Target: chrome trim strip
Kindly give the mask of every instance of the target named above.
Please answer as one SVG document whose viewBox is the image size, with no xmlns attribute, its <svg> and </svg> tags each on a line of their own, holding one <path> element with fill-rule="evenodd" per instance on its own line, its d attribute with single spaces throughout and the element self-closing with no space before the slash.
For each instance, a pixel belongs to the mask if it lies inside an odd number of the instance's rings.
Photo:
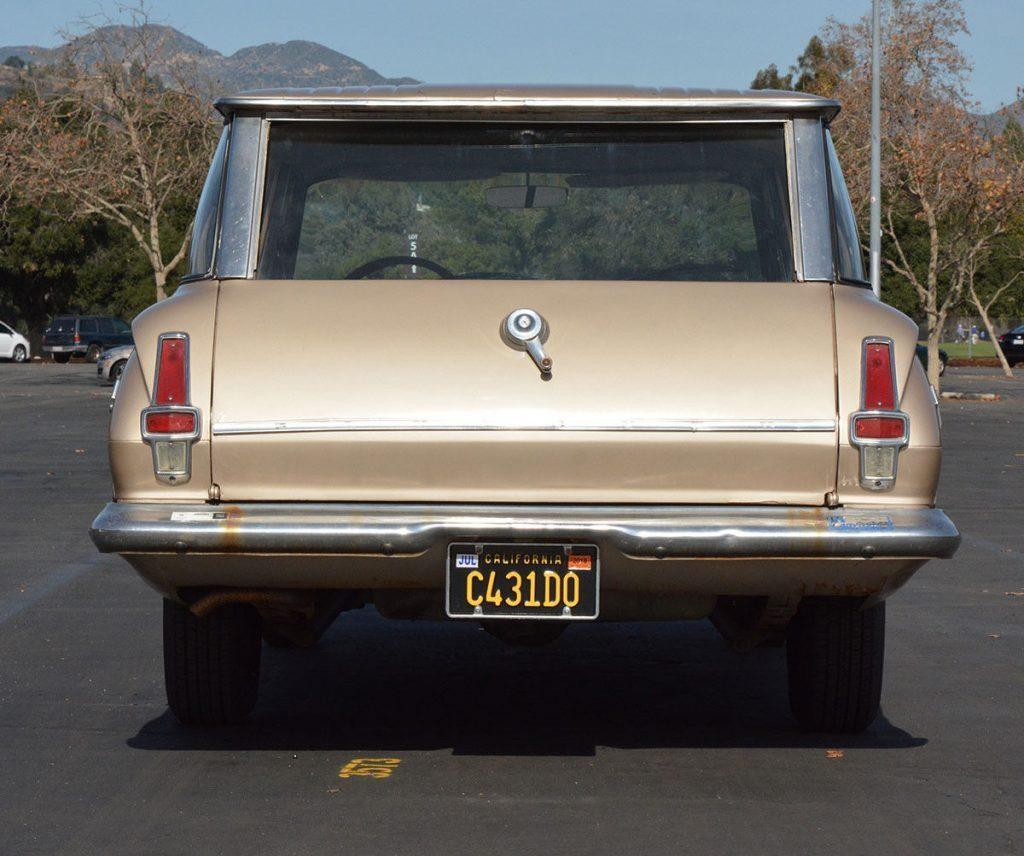
<svg viewBox="0 0 1024 856">
<path fill-rule="evenodd" d="M 773 97 L 747 92 L 729 94 L 701 93 L 680 91 L 674 94 L 610 94 L 580 95 L 519 92 L 512 88 L 487 94 L 399 94 L 399 88 L 376 96 L 371 90 L 322 90 L 317 94 L 310 90 L 249 92 L 221 98 L 215 102 L 215 108 L 225 116 L 243 110 L 283 110 L 336 111 L 373 109 L 430 111 L 443 109 L 508 111 L 600 109 L 606 111 L 626 109 L 663 110 L 674 112 L 710 112 L 793 113 L 821 115 L 831 118 L 839 111 L 839 103 L 833 100 L 794 94 L 778 94 Z"/>
<path fill-rule="evenodd" d="M 385 419 L 339 418 L 335 419 L 306 419 L 232 422 L 228 421 L 215 423 L 212 430 L 215 435 L 275 434 L 287 433 L 401 431 L 521 431 L 640 432 L 745 432 L 835 432 L 838 423 L 833 419 L 789 420 L 782 419 L 762 420 L 625 420 L 605 422 L 576 422 L 571 420 L 527 421 L 461 422 L 437 419 Z"/>
<path fill-rule="evenodd" d="M 586 541 L 633 559 L 770 558 L 859 559 L 876 558 L 948 558 L 956 552 L 961 535 L 942 510 L 931 508 L 848 508 L 753 506 L 693 506 L 491 505 L 310 503 L 187 504 L 171 503 L 109 503 L 97 517 L 90 533 L 101 552 L 186 554 L 191 553 L 308 554 L 414 557 L 458 540 L 503 540 Z"/>
<path fill-rule="evenodd" d="M 249 260 L 252 253 L 254 215 L 262 201 L 256 198 L 258 175 L 262 169 L 261 154 L 263 120 L 258 117 L 240 116 L 232 119 L 220 213 L 219 232 L 214 265 L 216 278 L 247 278 L 250 274 Z"/>
</svg>

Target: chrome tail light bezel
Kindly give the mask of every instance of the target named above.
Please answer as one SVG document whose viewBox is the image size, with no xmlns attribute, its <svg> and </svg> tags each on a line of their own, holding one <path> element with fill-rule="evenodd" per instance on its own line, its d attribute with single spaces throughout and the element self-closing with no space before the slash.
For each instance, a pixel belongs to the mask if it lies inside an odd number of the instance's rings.
<svg viewBox="0 0 1024 856">
<path fill-rule="evenodd" d="M 896 377 L 895 348 L 894 340 L 888 337 L 870 336 L 862 341 L 860 398 L 861 408 L 865 407 L 868 375 L 867 357 L 869 346 L 880 344 L 887 346 L 889 354 L 890 379 L 894 409 L 862 409 L 849 414 L 849 431 L 850 443 L 859 451 L 859 480 L 862 488 L 874 491 L 892 490 L 898 475 L 899 452 L 910 444 L 910 416 L 898 409 L 899 391 Z M 878 418 L 899 420 L 902 424 L 901 436 L 881 438 L 860 437 L 857 432 L 857 421 L 863 418 Z M 869 476 L 866 471 L 867 458 L 863 450 L 874 447 L 895 447 L 895 452 L 891 474 L 887 476 Z"/>
<path fill-rule="evenodd" d="M 154 473 L 158 481 L 172 485 L 186 484 L 191 479 L 192 447 L 202 434 L 201 411 L 190 403 L 190 354 L 188 334 L 183 332 L 167 332 L 158 337 L 156 353 L 156 363 L 151 393 L 151 404 L 140 412 L 140 430 L 143 441 L 151 447 Z M 161 358 L 164 342 L 171 339 L 181 340 L 183 344 L 184 402 L 180 404 L 161 404 L 157 402 Z M 188 432 L 150 432 L 147 427 L 147 418 L 151 415 L 168 414 L 187 413 L 193 416 L 193 430 Z M 179 469 L 162 469 L 158 457 L 158 443 L 182 443 L 184 447 L 183 467 Z"/>
</svg>

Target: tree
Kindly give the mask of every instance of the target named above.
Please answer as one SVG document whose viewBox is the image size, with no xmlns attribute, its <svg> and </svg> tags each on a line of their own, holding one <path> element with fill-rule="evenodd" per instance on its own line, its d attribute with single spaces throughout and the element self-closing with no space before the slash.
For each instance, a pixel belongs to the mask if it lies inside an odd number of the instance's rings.
<svg viewBox="0 0 1024 856">
<path fill-rule="evenodd" d="M 46 86 L 6 100 L 0 110 L 0 178 L 19 199 L 59 215 L 74 218 L 101 217 L 126 230 L 149 262 L 157 301 L 165 297 L 168 278 L 185 257 L 191 233 L 191 224 L 178 236 L 168 222 L 175 199 L 197 197 L 214 147 L 216 126 L 198 76 L 178 64 L 174 78 L 165 83 L 154 71 L 175 66 L 163 56 L 165 35 L 159 28 L 149 26 L 144 7 L 130 11 L 131 26 L 93 26 L 73 41 L 63 62 L 46 80 Z"/>
<path fill-rule="evenodd" d="M 993 307 L 1008 297 L 1012 276 L 991 277 L 992 258 L 1010 259 L 1024 231 L 1010 224 L 1019 221 L 1024 182 L 1019 161 L 1005 156 L 1014 140 L 1012 122 L 1007 125 L 1006 144 L 995 144 L 984 124 L 973 115 L 965 84 L 969 66 L 957 42 L 967 30 L 960 0 L 887 0 L 883 6 L 882 120 L 883 162 L 882 213 L 883 291 L 887 299 L 923 319 L 927 330 L 930 381 L 938 387 L 938 345 L 947 315 L 974 291 L 983 321 Z M 819 37 L 813 37 L 786 77 L 774 76 L 795 88 L 839 99 L 844 108 L 831 127 L 860 223 L 866 223 L 870 186 L 870 22 L 867 16 L 852 25 L 828 20 Z M 771 68 L 758 74 L 766 79 Z"/>
<path fill-rule="evenodd" d="M 882 113 L 883 169 L 882 217 L 884 265 L 911 285 L 925 320 L 929 355 L 929 380 L 938 388 L 938 346 L 947 315 L 961 300 L 971 266 L 980 260 L 976 248 L 991 244 L 997 219 L 989 214 L 1006 203 L 1006 176 L 993 172 L 993 147 L 971 112 L 965 84 L 969 66 L 956 41 L 967 30 L 960 0 L 888 0 L 883 11 Z M 822 33 L 827 56 L 843 58 L 848 67 L 835 69 L 833 94 L 845 107 L 832 128 L 855 203 L 863 216 L 869 200 L 870 148 L 870 20 L 866 17 L 851 25 L 829 20 Z M 922 252 L 910 253 L 911 243 L 920 237 Z"/>
<path fill-rule="evenodd" d="M 825 43 L 818 35 L 810 37 L 807 45 L 787 74 L 782 75 L 774 63 L 758 71 L 751 84 L 751 89 L 772 89 L 801 91 L 829 95 L 833 92 L 842 76 L 848 72 L 852 61 L 843 44 L 839 42 Z"/>
</svg>

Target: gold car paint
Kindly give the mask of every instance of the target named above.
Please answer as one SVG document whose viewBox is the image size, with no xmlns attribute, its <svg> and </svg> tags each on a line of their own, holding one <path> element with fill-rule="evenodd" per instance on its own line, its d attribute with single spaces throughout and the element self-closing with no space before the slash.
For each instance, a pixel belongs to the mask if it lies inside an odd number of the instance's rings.
<svg viewBox="0 0 1024 856">
<path fill-rule="evenodd" d="M 874 506 L 931 506 L 934 502 L 941 462 L 940 436 L 937 410 L 924 370 L 916 356 L 917 326 L 906 315 L 876 299 L 869 290 L 851 285 L 837 284 L 833 286 L 835 301 L 838 399 L 839 403 L 839 443 L 837 500 L 839 504 Z M 866 336 L 881 336 L 893 339 L 897 395 L 901 409 L 910 416 L 910 445 L 899 454 L 897 479 L 891 491 L 873 491 L 861 487 L 859 477 L 859 451 L 850 444 L 850 415 L 861 408 L 862 342 Z"/>
<path fill-rule="evenodd" d="M 755 283 L 422 281 L 225 281 L 220 285 L 212 423 L 255 426 L 253 433 L 213 435 L 213 478 L 225 500 L 770 503 L 820 506 L 835 487 L 835 431 L 452 430 L 424 431 L 335 430 L 298 433 L 258 428 L 274 421 L 342 419 L 504 424 L 573 422 L 600 426 L 680 420 L 819 420 L 831 425 L 836 417 L 830 289 L 827 284 Z M 538 310 L 551 327 L 546 349 L 554 360 L 553 378 L 544 380 L 526 353 L 509 348 L 498 335 L 501 321 L 520 305 Z M 296 339 L 295 358 L 267 360 L 263 318 Z"/>
<path fill-rule="evenodd" d="M 218 285 L 214 280 L 181 285 L 171 298 L 149 307 L 133 320 L 132 329 L 136 346 L 120 380 L 111 418 L 108 447 L 115 499 L 129 499 L 143 501 L 206 501 L 209 497 L 211 480 L 210 414 L 213 344 Z M 155 478 L 150 447 L 141 440 L 140 412 L 149 405 L 156 364 L 158 336 L 162 333 L 180 331 L 189 334 L 189 395 L 191 403 L 200 409 L 202 434 L 192 448 L 192 478 L 184 485 L 169 485 Z"/>
</svg>

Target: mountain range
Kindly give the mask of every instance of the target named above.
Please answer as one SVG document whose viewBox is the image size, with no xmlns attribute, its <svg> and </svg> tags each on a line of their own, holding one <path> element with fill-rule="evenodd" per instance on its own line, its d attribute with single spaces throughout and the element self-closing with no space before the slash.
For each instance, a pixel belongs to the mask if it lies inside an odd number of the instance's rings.
<svg viewBox="0 0 1024 856">
<path fill-rule="evenodd" d="M 290 41 L 283 43 L 268 43 L 244 48 L 226 56 L 169 26 L 146 24 L 151 36 L 161 42 L 161 60 L 156 71 L 165 74 L 183 63 L 191 63 L 223 92 L 272 87 L 302 87 L 418 83 L 414 78 L 388 78 L 355 59 L 318 43 L 309 41 Z M 26 45 L 0 46 L 0 63 L 16 58 L 27 65 L 49 66 L 82 47 L 78 39 L 54 48 Z M 124 26 L 114 25 L 97 30 L 98 37 L 117 41 Z M 16 69 L 0 65 L 0 90 L 6 81 Z"/>
<path fill-rule="evenodd" d="M 399 84 L 420 82 L 410 77 L 388 78 L 355 59 L 316 42 L 299 40 L 282 43 L 267 43 L 243 48 L 227 56 L 167 25 L 145 24 L 149 34 L 161 43 L 162 63 L 157 66 L 157 72 L 170 77 L 173 69 L 192 64 L 223 93 L 259 88 Z M 63 56 L 82 50 L 81 40 L 73 39 L 69 43 L 53 48 L 25 45 L 0 46 L 0 99 L 9 94 L 17 86 L 19 71 L 4 63 L 16 58 L 27 65 L 48 66 L 60 61 Z M 1024 98 L 993 113 L 978 117 L 989 127 L 1001 129 L 1010 115 L 1024 124 Z M 123 35 L 124 25 L 113 25 L 96 30 L 96 36 L 117 41 Z"/>
</svg>

